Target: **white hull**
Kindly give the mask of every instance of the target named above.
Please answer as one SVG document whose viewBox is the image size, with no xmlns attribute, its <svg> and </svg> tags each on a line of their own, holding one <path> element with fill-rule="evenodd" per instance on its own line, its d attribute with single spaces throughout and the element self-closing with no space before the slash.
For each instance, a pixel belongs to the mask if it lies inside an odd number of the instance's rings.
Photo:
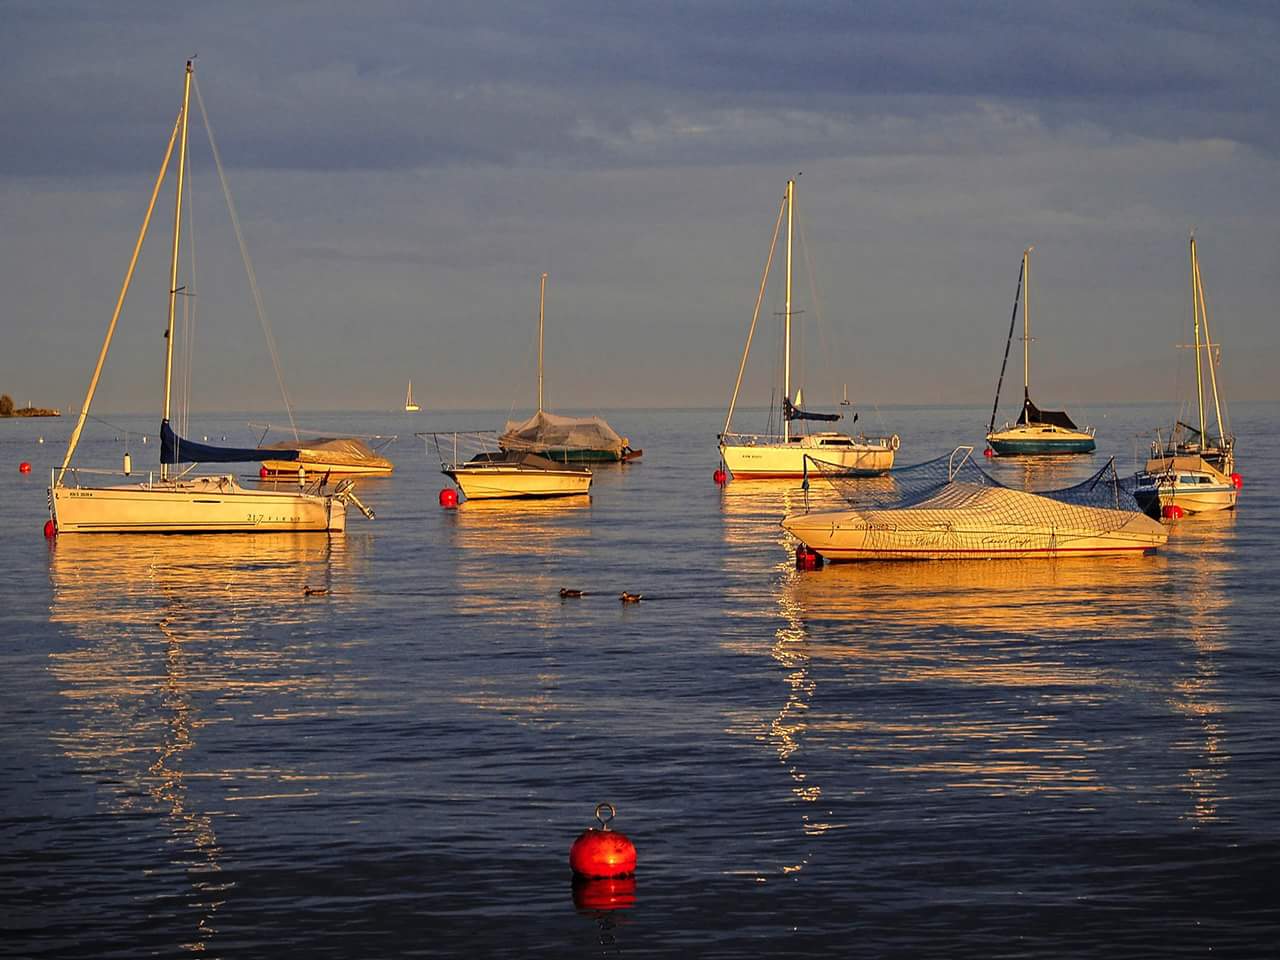
<svg viewBox="0 0 1280 960">
<path fill-rule="evenodd" d="M 290 491 L 244 489 L 229 475 L 104 487 L 73 487 L 54 485 L 50 492 L 52 515 L 58 533 L 187 533 L 343 531 L 346 523 L 346 503 L 341 498 Z"/>
<path fill-rule="evenodd" d="M 520 469 L 507 466 L 485 466 L 455 468 L 445 472 L 458 486 L 468 500 L 527 497 L 556 497 L 588 494 L 593 474 L 584 470 L 561 471 Z"/>
<path fill-rule="evenodd" d="M 851 475 L 875 476 L 889 471 L 893 467 L 896 443 L 893 438 L 871 441 L 855 440 L 839 434 L 816 434 L 794 438 L 788 442 L 772 438 L 755 443 L 721 442 L 721 454 L 726 466 L 736 479 L 802 478 L 806 473 L 806 457 L 837 465 Z M 808 474 L 816 474 L 819 470 L 809 463 Z"/>
<path fill-rule="evenodd" d="M 1200 456 L 1176 456 L 1171 458 L 1154 458 L 1148 461 L 1145 472 L 1139 475 L 1134 494 L 1140 505 L 1153 512 L 1176 506 L 1186 513 L 1210 513 L 1233 509 L 1237 504 L 1238 491 L 1231 477 L 1220 471 Z"/>
<path fill-rule="evenodd" d="M 1139 512 L 1074 506 L 1011 490 L 980 490 L 969 497 L 970 506 L 954 507 L 920 505 L 906 508 L 800 514 L 784 518 L 782 527 L 828 560 L 912 560 L 1080 557 L 1143 553 L 1152 551 L 1167 542 L 1168 533 L 1157 521 Z M 937 503 L 955 502 L 943 496 Z"/>
</svg>

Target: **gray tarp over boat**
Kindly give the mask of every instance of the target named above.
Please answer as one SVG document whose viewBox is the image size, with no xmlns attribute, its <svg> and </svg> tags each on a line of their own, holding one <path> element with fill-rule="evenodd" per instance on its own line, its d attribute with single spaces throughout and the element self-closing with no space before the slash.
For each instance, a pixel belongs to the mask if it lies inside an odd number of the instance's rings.
<svg viewBox="0 0 1280 960">
<path fill-rule="evenodd" d="M 621 457 L 625 444 L 623 439 L 600 417 L 577 418 L 551 414 L 540 411 L 524 422 L 508 421 L 498 442 L 505 449 L 533 451 L 598 451 L 607 453 L 616 458 Z"/>
<path fill-rule="evenodd" d="M 297 451 L 297 461 L 304 463 L 321 463 L 358 466 L 391 466 L 390 461 L 376 453 L 362 440 L 354 438 L 317 438 L 297 441 L 284 441 L 259 447 L 255 459 L 295 459 L 285 456 L 277 456 L 280 451 Z"/>
</svg>

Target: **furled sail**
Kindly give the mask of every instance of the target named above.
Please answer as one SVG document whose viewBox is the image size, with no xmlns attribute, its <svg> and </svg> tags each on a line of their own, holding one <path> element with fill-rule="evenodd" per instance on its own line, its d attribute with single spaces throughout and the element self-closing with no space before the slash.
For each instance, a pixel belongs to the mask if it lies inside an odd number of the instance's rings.
<svg viewBox="0 0 1280 960">
<path fill-rule="evenodd" d="M 787 421 L 804 420 L 832 422 L 842 419 L 842 414 L 838 413 L 832 414 L 826 414 L 806 411 L 793 404 L 788 398 L 784 397 L 784 411 Z"/>
<path fill-rule="evenodd" d="M 1017 425 L 1029 425 L 1040 424 L 1051 425 L 1074 431 L 1079 429 L 1065 411 L 1043 410 L 1037 407 L 1028 395 L 1026 396 L 1022 410 L 1017 421 Z"/>
<path fill-rule="evenodd" d="M 227 463 L 250 462 L 262 459 L 264 451 L 260 448 L 241 448 L 217 446 L 188 440 L 180 437 L 173 431 L 167 419 L 161 423 L 161 464 L 194 463 Z M 272 459 L 289 461 L 298 459 L 299 451 L 295 449 L 283 450 L 273 449 L 270 455 Z"/>
</svg>

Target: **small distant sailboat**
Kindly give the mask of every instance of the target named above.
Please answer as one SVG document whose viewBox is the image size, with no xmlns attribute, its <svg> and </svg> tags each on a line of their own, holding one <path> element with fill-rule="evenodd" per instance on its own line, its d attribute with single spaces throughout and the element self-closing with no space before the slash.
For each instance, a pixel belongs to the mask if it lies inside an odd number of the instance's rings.
<svg viewBox="0 0 1280 960">
<path fill-rule="evenodd" d="M 411 378 L 408 382 L 408 388 L 404 408 L 405 412 L 418 412 L 421 406 L 414 400 L 412 388 Z"/>
<path fill-rule="evenodd" d="M 761 288 L 724 428 L 718 439 L 722 460 L 734 477 L 743 479 L 801 478 L 805 475 L 806 458 L 811 455 L 841 466 L 850 476 L 875 476 L 891 470 L 900 442 L 898 435 L 873 438 L 829 431 L 806 433 L 792 431 L 792 422 L 834 422 L 842 419 L 843 413 L 827 414 L 803 410 L 803 393 L 797 389 L 794 401 L 791 396 L 792 262 L 795 180 L 788 180 Z M 787 222 L 782 415 L 782 435 L 753 435 L 730 432 L 731 425 L 780 227 L 784 214 Z M 847 387 L 841 406 L 848 406 Z"/>
<path fill-rule="evenodd" d="M 1192 233 L 1190 247 L 1198 427 L 1177 421 L 1168 441 L 1162 444 L 1158 438 L 1152 445 L 1151 456 L 1136 478 L 1135 496 L 1149 513 L 1174 517 L 1182 513 L 1206 513 L 1234 509 L 1243 483 L 1239 474 L 1234 472 L 1235 438 L 1225 424 L 1216 370 L 1219 357 L 1211 340 L 1207 307 L 1199 267 L 1195 237 Z M 1206 417 L 1205 388 L 1203 370 L 1208 365 L 1217 434 L 1212 436 Z M 1202 323 L 1204 331 L 1203 343 L 1201 337 Z"/>
<path fill-rule="evenodd" d="M 180 464 L 201 462 L 222 463 L 253 462 L 262 455 L 258 448 L 230 448 L 192 441 L 177 435 L 171 423 L 176 298 L 187 290 L 179 281 L 179 256 L 193 66 L 187 61 L 181 110 L 175 123 L 96 366 L 60 469 L 55 470 L 49 491 L 50 531 L 58 533 L 188 533 L 344 531 L 349 501 L 372 519 L 372 513 L 354 496 L 352 479 L 343 480 L 330 492 L 325 492 L 321 481 L 304 490 L 244 489 L 233 475 L 193 476 L 170 469 Z M 161 188 L 176 152 L 176 197 L 170 265 L 163 404 L 160 431 L 160 476 L 149 474 L 145 481 L 115 485 L 81 484 L 78 475 L 106 472 L 76 469 L 70 466 L 85 424 Z M 300 454 L 295 448 L 275 452 L 280 460 L 296 460 Z M 127 478 L 133 467 L 126 452 L 122 471 Z"/>
<path fill-rule="evenodd" d="M 535 454 L 560 463 L 609 462 L 626 462 L 640 457 L 644 451 L 632 449 L 628 438 L 621 436 L 601 417 L 571 417 L 547 413 L 543 406 L 543 340 L 547 273 L 542 273 L 540 287 L 538 339 L 537 408 L 534 415 L 523 422 L 509 421 L 497 442 L 503 451 Z"/>
<path fill-rule="evenodd" d="M 1029 391 L 1029 286 L 1030 253 L 1034 247 L 1028 247 L 1023 253 L 1015 304 L 986 440 L 991 451 L 997 455 L 1056 455 L 1094 452 L 1096 446 L 1093 428 L 1080 429 L 1064 411 L 1040 409 L 1032 400 Z M 1024 358 L 1024 400 L 1018 419 L 996 431 L 995 424 L 1001 389 L 1017 316 L 1019 299 L 1022 305 Z"/>
</svg>

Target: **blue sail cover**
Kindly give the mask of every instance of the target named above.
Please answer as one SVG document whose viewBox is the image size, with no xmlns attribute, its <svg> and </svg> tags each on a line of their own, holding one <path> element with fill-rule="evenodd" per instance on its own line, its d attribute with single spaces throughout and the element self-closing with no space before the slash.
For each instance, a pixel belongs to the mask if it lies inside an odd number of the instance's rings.
<svg viewBox="0 0 1280 960">
<path fill-rule="evenodd" d="M 260 448 L 239 448 L 218 446 L 195 442 L 179 437 L 172 429 L 168 421 L 164 419 L 161 426 L 161 463 L 168 465 L 180 463 L 234 463 L 258 461 L 269 455 L 269 459 L 289 461 L 298 459 L 300 451 L 273 449 L 268 452 Z"/>
</svg>

